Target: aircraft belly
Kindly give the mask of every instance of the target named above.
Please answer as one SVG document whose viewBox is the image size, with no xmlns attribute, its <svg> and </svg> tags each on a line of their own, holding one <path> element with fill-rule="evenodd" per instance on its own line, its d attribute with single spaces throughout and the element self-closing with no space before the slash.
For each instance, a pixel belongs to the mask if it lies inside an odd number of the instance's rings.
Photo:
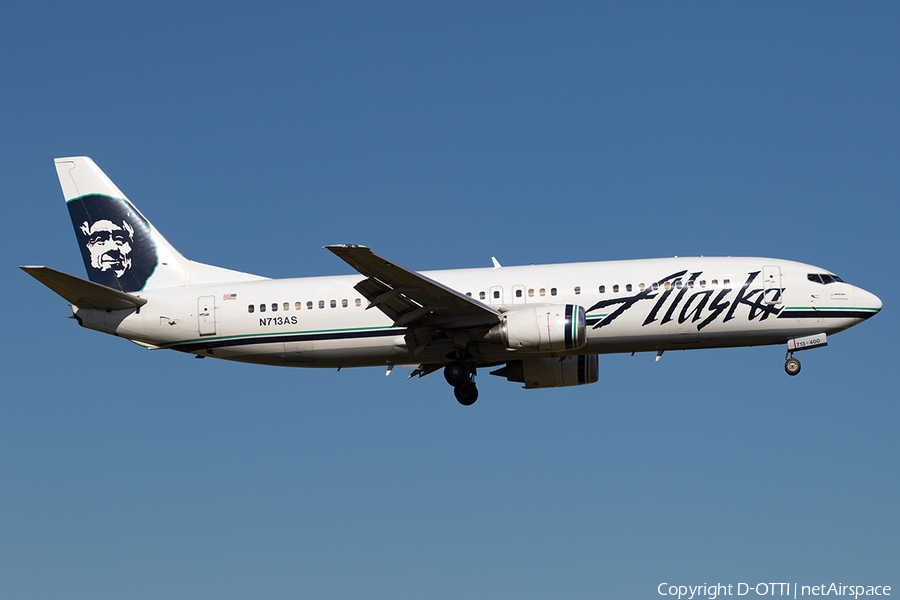
<svg viewBox="0 0 900 600">
<path fill-rule="evenodd" d="M 283 348 L 284 358 L 287 363 L 309 363 L 311 367 L 315 360 L 315 341 L 288 341 L 283 343 Z"/>
<path fill-rule="evenodd" d="M 289 366 L 296 363 L 290 363 L 285 360 L 284 347 L 283 343 L 274 342 L 256 344 L 249 346 L 245 345 L 237 346 L 219 346 L 214 348 L 193 352 L 199 356 L 208 356 L 213 358 L 258 364 L 281 366 Z"/>
<path fill-rule="evenodd" d="M 411 358 L 405 360 L 409 354 L 403 342 L 403 336 L 386 336 L 388 337 L 358 338 L 346 340 L 330 340 L 316 341 L 313 354 L 315 366 L 370 366 L 390 364 L 402 364 L 406 362 L 416 362 Z"/>
</svg>

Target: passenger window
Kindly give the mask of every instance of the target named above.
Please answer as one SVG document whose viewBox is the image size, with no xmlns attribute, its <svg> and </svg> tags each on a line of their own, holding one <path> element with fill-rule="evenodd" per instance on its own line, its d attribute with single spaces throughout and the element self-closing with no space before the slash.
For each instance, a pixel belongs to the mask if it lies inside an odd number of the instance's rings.
<svg viewBox="0 0 900 600">
<path fill-rule="evenodd" d="M 576 286 L 574 289 L 574 291 L 576 295 L 580 295 L 581 291 L 581 290 L 580 286 Z"/>
<path fill-rule="evenodd" d="M 357 307 L 361 307 L 361 299 L 357 298 L 356 300 L 355 298 L 355 306 Z"/>
<path fill-rule="evenodd" d="M 711 281 L 711 285 L 716 286 L 718 285 L 718 280 L 716 279 L 712 279 Z"/>
<path fill-rule="evenodd" d="M 324 309 L 325 307 L 325 302 L 324 300 L 320 300 L 319 302 L 318 300 L 318 305 L 319 309 Z"/>
<path fill-rule="evenodd" d="M 654 282 L 652 285 L 653 292 L 654 291 L 658 291 L 659 287 L 659 286 L 658 282 Z"/>
<path fill-rule="evenodd" d="M 620 285 L 617 284 L 613 285 L 612 291 L 615 293 L 618 293 L 619 291 L 619 286 Z"/>
<path fill-rule="evenodd" d="M 725 285 L 729 285 L 730 283 L 730 279 L 723 279 L 723 284 Z"/>
<path fill-rule="evenodd" d="M 639 291 L 643 292 L 644 291 L 646 286 L 645 285 L 644 283 L 640 283 L 639 286 Z"/>
<path fill-rule="evenodd" d="M 539 291 L 539 296 L 543 297 L 546 295 L 546 291 L 545 288 L 540 288 Z"/>
<path fill-rule="evenodd" d="M 336 308 L 337 304 L 336 300 L 332 299 L 330 302 L 330 307 L 332 308 Z"/>
<path fill-rule="evenodd" d="M 307 308 L 308 310 L 312 310 L 313 308 L 313 303 L 312 301 L 308 301 L 307 304 Z"/>
<path fill-rule="evenodd" d="M 523 290 L 520 289 L 516 289 L 515 294 L 516 297 L 519 298 L 523 297 Z"/>
<path fill-rule="evenodd" d="M 252 305 L 248 305 L 248 311 L 249 313 L 253 313 L 255 309 L 255 306 L 251 304 Z"/>
<path fill-rule="evenodd" d="M 665 291 L 667 291 L 671 290 L 671 282 L 667 282 L 669 281 L 665 282 L 664 287 Z"/>
<path fill-rule="evenodd" d="M 534 290 L 533 288 L 528 290 L 528 297 L 534 297 Z"/>
<path fill-rule="evenodd" d="M 687 287 L 691 289 L 695 288 L 694 287 L 694 282 L 693 280 L 689 280 L 687 283 Z"/>
<path fill-rule="evenodd" d="M 295 310 L 299 310 L 298 311 L 302 309 L 302 302 L 298 302 L 295 302 Z"/>
<path fill-rule="evenodd" d="M 486 298 L 486 294 L 484 291 L 480 291 L 482 292 L 479 292 L 479 299 L 483 300 Z"/>
<path fill-rule="evenodd" d="M 343 308 L 347 308 L 349 304 L 349 301 L 346 299 L 342 299 L 341 304 Z"/>
<path fill-rule="evenodd" d="M 626 290 L 627 292 L 631 292 L 633 288 L 632 289 L 632 284 L 627 284 L 626 286 Z"/>
<path fill-rule="evenodd" d="M 605 285 L 600 285 L 599 288 L 599 293 L 605 293 Z"/>
<path fill-rule="evenodd" d="M 471 297 L 472 297 L 472 293 L 471 292 L 467 292 L 466 295 L 466 296 Z"/>
<path fill-rule="evenodd" d="M 266 311 L 266 305 L 264 304 L 260 304 L 259 308 L 261 313 Z"/>
<path fill-rule="evenodd" d="M 272 302 L 271 307 L 272 312 L 276 312 L 278 309 L 278 305 L 277 303 L 273 303 Z"/>
<path fill-rule="evenodd" d="M 700 288 L 705 288 L 706 286 L 706 281 L 704 280 L 700 280 L 699 283 Z"/>
<path fill-rule="evenodd" d="M 493 290 L 493 297 L 494 299 L 498 299 L 500 298 L 500 294 L 499 290 L 495 290 L 494 292 Z"/>
<path fill-rule="evenodd" d="M 681 281 L 679 279 L 675 284 L 676 289 L 682 289 L 683 285 Z"/>
<path fill-rule="evenodd" d="M 282 307 L 284 311 L 289 311 L 290 309 L 290 305 L 288 302 L 284 302 Z"/>
<path fill-rule="evenodd" d="M 555 288 L 551 288 L 550 292 L 552 297 L 557 295 L 557 288 L 553 287 Z"/>
</svg>

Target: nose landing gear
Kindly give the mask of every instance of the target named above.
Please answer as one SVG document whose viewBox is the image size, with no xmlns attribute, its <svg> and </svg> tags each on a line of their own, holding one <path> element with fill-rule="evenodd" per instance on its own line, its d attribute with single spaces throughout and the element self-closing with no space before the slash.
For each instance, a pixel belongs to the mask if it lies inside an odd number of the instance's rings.
<svg viewBox="0 0 900 600">
<path fill-rule="evenodd" d="M 470 370 L 466 363 L 460 360 L 456 360 L 448 364 L 444 370 L 444 375 L 447 382 L 454 387 L 454 394 L 458 402 L 464 406 L 470 406 L 478 399 L 478 392 L 474 380 L 474 368 Z"/>
<path fill-rule="evenodd" d="M 794 352 L 819 347 L 827 346 L 827 336 L 825 332 L 804 337 L 788 339 L 785 367 L 786 373 L 791 376 L 796 376 L 801 371 L 801 365 L 799 360 L 794 357 Z"/>
</svg>

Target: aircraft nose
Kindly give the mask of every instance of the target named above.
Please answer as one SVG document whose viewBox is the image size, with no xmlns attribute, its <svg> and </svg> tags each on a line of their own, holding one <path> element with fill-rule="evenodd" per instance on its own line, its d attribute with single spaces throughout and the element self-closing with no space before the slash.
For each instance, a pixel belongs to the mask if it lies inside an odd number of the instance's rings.
<svg viewBox="0 0 900 600">
<path fill-rule="evenodd" d="M 867 318 L 876 314 L 882 309 L 882 302 L 878 297 L 871 293 L 860 288 L 856 288 L 854 296 L 857 308 L 867 313 Z"/>
</svg>

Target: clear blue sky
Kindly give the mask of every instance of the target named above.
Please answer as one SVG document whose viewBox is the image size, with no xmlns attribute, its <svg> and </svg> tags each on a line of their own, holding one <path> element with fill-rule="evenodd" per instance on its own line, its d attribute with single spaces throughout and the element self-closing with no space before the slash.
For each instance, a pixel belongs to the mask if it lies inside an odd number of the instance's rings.
<svg viewBox="0 0 900 600">
<path fill-rule="evenodd" d="M 0 411 L 0 599 L 213 598 L 657 598 L 658 583 L 778 582 L 900 585 L 900 468 L 898 464 L 898 216 L 900 148 L 900 4 L 887 2 L 617 3 L 142 3 L 52 2 L 5 7 L 0 42 L 2 130 L 4 325 Z M 669 353 L 657 364 L 650 355 L 601 357 L 601 382 L 580 388 L 528 391 L 495 377 L 480 376 L 481 400 L 469 409 L 458 406 L 440 374 L 413 381 L 375 369 L 322 371 L 257 367 L 144 349 L 67 321 L 67 304 L 15 267 L 38 263 L 85 276 L 51 159 L 89 154 L 186 257 L 274 277 L 351 273 L 323 244 L 360 243 L 413 269 L 523 264 L 683 255 L 759 255 L 813 262 L 881 296 L 886 308 L 874 319 L 803 355 L 803 374 L 785 376 L 783 347 Z"/>
</svg>

